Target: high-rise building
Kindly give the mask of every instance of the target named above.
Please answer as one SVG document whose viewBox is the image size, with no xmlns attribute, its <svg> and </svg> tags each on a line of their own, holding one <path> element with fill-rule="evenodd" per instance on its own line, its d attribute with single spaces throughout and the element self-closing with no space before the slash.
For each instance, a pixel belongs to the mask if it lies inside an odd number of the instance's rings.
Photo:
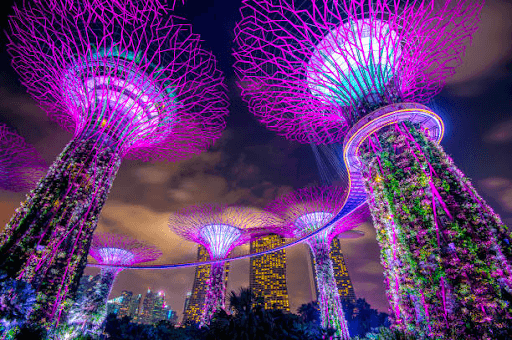
<svg viewBox="0 0 512 340">
<path fill-rule="evenodd" d="M 250 287 L 252 291 L 257 297 L 261 297 L 264 301 L 264 307 L 267 309 L 278 309 L 290 311 L 289 299 L 286 282 L 286 256 L 285 249 L 272 253 L 259 256 L 251 257 L 250 278 Z M 284 237 L 275 234 L 271 234 L 252 241 L 250 245 L 250 253 L 256 253 L 280 246 L 285 242 Z"/>
<path fill-rule="evenodd" d="M 153 320 L 153 316 L 155 301 L 157 296 L 157 292 L 152 292 L 149 288 L 146 294 L 142 303 L 142 307 L 140 311 L 139 316 L 138 322 L 144 324 L 152 324 Z"/>
<path fill-rule="evenodd" d="M 162 292 L 160 292 L 155 296 L 154 301 L 152 316 L 152 323 L 157 323 L 157 322 L 162 320 L 166 320 L 165 298 L 165 294 Z"/>
<path fill-rule="evenodd" d="M 118 318 L 122 318 L 126 316 L 133 316 L 131 315 L 130 314 L 130 307 L 132 303 L 133 296 L 133 292 L 124 290 L 120 293 L 123 298 L 118 314 Z"/>
<path fill-rule="evenodd" d="M 341 301 L 345 300 L 350 302 L 355 303 L 356 299 L 354 288 L 346 267 L 343 254 L 341 250 L 340 238 L 335 237 L 331 244 L 330 256 L 333 263 L 333 267 L 338 289 Z"/>
<path fill-rule="evenodd" d="M 343 254 L 341 250 L 339 237 L 335 237 L 331 243 L 330 252 L 330 257 L 332 261 L 334 273 L 341 301 L 349 301 L 355 303 L 356 297 L 352 282 L 348 273 L 345 263 Z M 312 275 L 314 286 L 316 296 L 318 297 L 318 289 L 316 277 L 315 278 L 316 273 L 314 269 L 315 263 L 314 257 L 310 251 L 311 264 L 310 268 Z"/>
<path fill-rule="evenodd" d="M 183 309 L 183 314 L 184 316 L 186 311 L 187 311 L 190 301 L 192 293 L 191 291 L 187 293 L 186 296 Z"/>
<path fill-rule="evenodd" d="M 131 317 L 133 322 L 139 322 L 139 315 L 141 310 L 141 306 L 142 294 L 138 294 L 137 297 L 133 298 L 130 304 L 128 317 L 129 316 Z"/>
<path fill-rule="evenodd" d="M 183 320 L 182 324 L 200 324 L 206 293 L 207 281 L 210 276 L 210 265 L 201 265 L 196 267 L 196 271 L 191 294 L 185 302 Z M 209 254 L 207 250 L 204 246 L 200 245 L 198 247 L 198 261 L 205 261 L 209 260 Z M 227 283 L 229 271 L 229 262 L 226 262 L 224 268 L 224 283 L 227 290 Z"/>
</svg>

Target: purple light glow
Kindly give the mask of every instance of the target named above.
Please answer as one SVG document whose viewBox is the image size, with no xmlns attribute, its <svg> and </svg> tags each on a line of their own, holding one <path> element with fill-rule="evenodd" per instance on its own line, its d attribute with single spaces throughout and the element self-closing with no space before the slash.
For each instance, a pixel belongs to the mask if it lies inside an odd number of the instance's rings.
<svg viewBox="0 0 512 340">
<path fill-rule="evenodd" d="M 187 240 L 198 243 L 206 247 L 209 252 L 212 260 L 226 257 L 233 248 L 251 241 L 251 232 L 258 232 L 261 228 L 274 223 L 274 217 L 270 214 L 251 208 L 232 206 L 210 205 L 188 207 L 169 217 L 169 227 L 177 234 Z"/>
<path fill-rule="evenodd" d="M 267 210 L 283 218 L 283 222 L 279 223 L 280 227 L 279 233 L 286 237 L 302 237 L 323 227 L 343 208 L 347 197 L 347 191 L 341 187 L 311 187 L 298 190 L 282 196 L 273 201 L 268 205 Z M 315 235 L 312 238 L 324 241 L 330 243 L 335 236 L 345 231 L 355 228 L 366 219 L 369 215 L 367 208 L 363 206 L 346 215 L 346 216 L 326 229 Z"/>
<path fill-rule="evenodd" d="M 99 264 L 120 265 L 124 265 L 129 266 L 158 259 L 163 253 L 156 248 L 145 244 L 137 240 L 127 236 L 105 233 L 95 233 L 93 238 L 89 252 L 89 255 L 95 259 Z"/>
<path fill-rule="evenodd" d="M 460 63 L 467 42 L 475 30 L 482 1 L 459 0 L 447 0 L 440 3 L 433 1 L 342 0 L 338 1 L 322 0 L 306 2 L 300 5 L 284 0 L 244 0 L 241 10 L 242 18 L 235 30 L 237 47 L 235 52 L 236 64 L 243 96 L 256 116 L 271 129 L 293 140 L 322 144 L 342 141 L 349 128 L 376 107 L 403 101 L 425 102 L 440 91 L 446 79 Z"/>
<path fill-rule="evenodd" d="M 15 13 L 11 18 L 11 41 L 8 47 L 22 82 L 53 119 L 77 138 L 96 138 L 119 150 L 121 155 L 131 158 L 176 160 L 204 150 L 219 136 L 225 124 L 223 118 L 227 113 L 228 103 L 222 76 L 216 68 L 216 62 L 212 54 L 200 49 L 200 37 L 192 33 L 191 27 L 180 18 L 170 15 L 159 16 L 157 10 L 163 13 L 166 8 L 157 1 L 144 2 L 135 0 L 105 2 L 87 1 L 66 4 L 56 0 L 28 4 L 22 8 L 14 6 Z"/>
<path fill-rule="evenodd" d="M 211 258 L 224 258 L 227 254 L 233 243 L 241 236 L 242 232 L 237 228 L 229 225 L 221 224 L 216 224 L 212 225 L 207 225 L 202 228 L 200 232 L 201 237 L 210 245 Z"/>
<path fill-rule="evenodd" d="M 34 147 L 25 142 L 23 138 L 10 130 L 7 126 L 0 124 L 0 189 L 18 192 L 32 189 L 47 170 L 47 166 L 44 161 L 37 152 Z"/>
</svg>

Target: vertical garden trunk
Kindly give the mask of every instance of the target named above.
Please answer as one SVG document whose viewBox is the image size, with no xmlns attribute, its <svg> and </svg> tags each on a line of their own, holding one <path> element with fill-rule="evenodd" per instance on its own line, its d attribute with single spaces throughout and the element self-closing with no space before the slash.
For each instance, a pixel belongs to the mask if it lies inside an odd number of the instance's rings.
<svg viewBox="0 0 512 340">
<path fill-rule="evenodd" d="M 322 326 L 326 328 L 332 328 L 336 330 L 334 339 L 350 339 L 347 323 L 343 311 L 332 263 L 330 256 L 330 248 L 327 240 L 319 239 L 313 237 L 307 241 L 314 257 L 318 294 L 317 300 L 319 305 L 322 323 Z"/>
<path fill-rule="evenodd" d="M 87 261 L 87 257 L 92 235 L 97 225 L 98 217 L 110 190 L 121 161 L 120 155 L 109 146 L 92 139 L 75 139 L 69 143 L 41 181 L 17 210 L 0 239 L 0 269 L 5 271 L 11 277 L 23 280 L 31 284 L 37 292 L 37 300 L 30 318 L 34 322 L 40 322 L 47 325 L 57 322 L 62 309 L 66 306 L 65 299 L 73 296 Z"/>
<path fill-rule="evenodd" d="M 224 298 L 225 288 L 223 276 L 224 270 L 224 264 L 221 262 L 211 264 L 211 274 L 207 284 L 205 300 L 201 325 L 208 325 L 212 318 L 214 313 L 218 311 L 219 309 L 224 308 Z"/>
<path fill-rule="evenodd" d="M 494 339 L 505 333 L 511 322 L 512 305 L 510 299 L 512 277 L 510 267 L 512 253 L 510 232 L 500 219 L 477 193 L 468 180 L 439 146 L 427 138 L 419 126 L 405 122 L 390 125 L 370 135 L 361 148 L 361 160 L 364 166 L 363 175 L 379 243 L 382 249 L 381 256 L 388 285 L 388 297 L 395 314 L 395 326 L 419 338 L 453 339 L 463 337 L 469 339 Z"/>
</svg>

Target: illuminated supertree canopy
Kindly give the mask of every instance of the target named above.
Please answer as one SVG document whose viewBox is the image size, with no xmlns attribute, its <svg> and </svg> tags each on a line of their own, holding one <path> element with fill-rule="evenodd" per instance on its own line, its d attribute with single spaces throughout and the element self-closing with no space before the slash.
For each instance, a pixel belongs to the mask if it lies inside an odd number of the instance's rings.
<svg viewBox="0 0 512 340">
<path fill-rule="evenodd" d="M 274 217 L 267 213 L 250 208 L 235 206 L 208 205 L 190 207 L 170 216 L 169 227 L 180 236 L 187 240 L 201 244 L 208 250 L 211 260 L 225 259 L 234 247 L 248 243 L 251 239 L 251 230 L 256 230 L 272 223 Z M 201 325 L 209 324 L 214 313 L 219 309 L 224 307 L 224 296 L 225 290 L 223 276 L 223 262 L 216 262 L 211 265 L 210 277 L 208 281 Z"/>
<path fill-rule="evenodd" d="M 308 2 L 302 7 L 289 0 L 244 0 L 241 10 L 242 18 L 236 29 L 236 63 L 243 95 L 250 105 L 251 110 L 270 128 L 292 139 L 304 142 L 329 143 L 342 141 L 349 128 L 375 107 L 403 101 L 426 102 L 441 89 L 446 77 L 452 75 L 459 64 L 467 41 L 476 29 L 481 1 L 444 0 L 440 2 L 426 1 L 341 0 L 337 1 L 323 0 Z"/>
<path fill-rule="evenodd" d="M 15 133 L 5 125 L 0 124 L 0 189 L 17 192 L 32 189 L 47 170 L 47 165 L 35 149 L 30 145 L 20 136 Z"/>
<path fill-rule="evenodd" d="M 159 159 L 176 160 L 206 149 L 221 134 L 228 105 L 223 78 L 212 54 L 200 49 L 200 39 L 182 19 L 156 10 L 164 7 L 157 1 L 122 0 L 114 1 L 87 0 L 83 1 L 34 0 L 15 7 L 10 19 L 9 50 L 13 58 L 13 63 L 29 93 L 61 127 L 73 133 L 73 138 L 28 198 L 16 212 L 0 239 L 0 265 L 10 276 L 30 282 L 39 294 L 32 316 L 34 321 L 50 324 L 57 322 L 67 296 L 72 297 L 84 268 L 92 236 L 99 215 L 123 157 L 147 160 Z"/>
<path fill-rule="evenodd" d="M 492 337 L 502 335 L 512 315 L 512 308 L 505 297 L 512 292 L 512 261 L 511 233 L 438 144 L 445 132 L 441 119 L 423 104 L 440 91 L 446 79 L 461 62 L 466 44 L 477 27 L 478 17 L 483 1 L 449 0 L 440 1 L 326 0 L 306 2 L 303 7 L 286 0 L 245 0 L 241 9 L 242 19 L 236 30 L 236 64 L 243 93 L 253 112 L 267 125 L 290 139 L 320 144 L 343 142 L 343 155 L 350 174 L 352 193 L 364 184 L 382 252 L 381 257 L 385 270 L 388 297 L 394 313 L 394 326 L 417 338 Z"/>
<path fill-rule="evenodd" d="M 101 333 L 103 324 L 106 317 L 106 307 L 107 301 L 117 276 L 124 268 L 120 266 L 131 266 L 140 263 L 153 261 L 159 258 L 163 254 L 157 248 L 146 244 L 130 237 L 122 235 L 105 233 L 101 234 L 94 234 L 89 253 L 99 264 L 112 266 L 101 266 L 101 278 L 96 287 L 93 296 L 88 296 L 85 294 L 79 298 L 71 308 L 67 316 L 67 325 L 77 325 L 82 330 L 97 334 Z"/>
<path fill-rule="evenodd" d="M 343 219 L 329 226 L 325 227 L 343 207 L 347 192 L 343 187 L 312 187 L 295 191 L 281 197 L 270 203 L 267 210 L 283 216 L 285 228 L 288 232 L 288 237 L 301 237 L 321 229 L 323 229 L 306 240 L 309 245 L 315 261 L 315 268 L 318 291 L 318 299 L 323 327 L 330 327 L 336 329 L 336 337 L 342 339 L 350 339 L 347 324 L 342 307 L 330 255 L 330 246 L 332 239 L 341 233 L 351 230 L 367 220 L 369 216 L 368 208 L 364 205 L 353 211 Z"/>
</svg>

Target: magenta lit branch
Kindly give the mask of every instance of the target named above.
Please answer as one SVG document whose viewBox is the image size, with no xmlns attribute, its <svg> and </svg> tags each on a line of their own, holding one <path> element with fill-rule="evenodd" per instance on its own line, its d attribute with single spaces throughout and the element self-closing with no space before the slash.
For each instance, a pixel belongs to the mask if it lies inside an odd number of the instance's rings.
<svg viewBox="0 0 512 340">
<path fill-rule="evenodd" d="M 202 245 L 208 250 L 211 260 L 220 260 L 226 258 L 234 247 L 250 242 L 252 232 L 271 224 L 274 220 L 271 215 L 252 208 L 233 206 L 211 205 L 204 205 L 190 207 L 170 216 L 169 227 L 182 238 Z M 211 275 L 207 282 L 207 286 L 202 318 L 200 324 L 205 325 L 209 324 L 215 312 L 224 307 L 225 291 L 223 275 L 224 262 L 216 262 L 211 265 Z"/>
<path fill-rule="evenodd" d="M 338 217 L 343 217 L 367 199 L 377 232 L 388 295 L 393 315 L 393 327 L 415 338 L 449 339 L 453 338 L 490 339 L 505 335 L 505 326 L 511 322 L 512 308 L 506 299 L 512 292 L 512 236 L 510 231 L 476 191 L 470 182 L 439 145 L 444 133 L 443 121 L 425 103 L 441 90 L 446 80 L 462 61 L 465 48 L 475 30 L 483 2 L 462 0 L 422 1 L 347 0 L 326 1 L 244 0 L 241 10 L 242 19 L 236 27 L 236 64 L 243 95 L 253 112 L 266 125 L 289 139 L 320 144 L 330 144 L 343 155 L 350 177 L 348 198 Z"/>
<path fill-rule="evenodd" d="M 13 64 L 31 95 L 60 126 L 73 134 L 73 138 L 11 220 L 0 240 L 0 267 L 12 277 L 30 283 L 38 293 L 37 302 L 30 319 L 50 327 L 57 323 L 61 314 L 74 294 L 80 276 L 85 266 L 91 240 L 98 218 L 123 157 L 150 160 L 166 159 L 173 161 L 198 153 L 209 147 L 222 131 L 228 104 L 223 78 L 211 53 L 201 49 L 199 37 L 184 20 L 168 14 L 167 8 L 157 1 L 122 0 L 110 1 L 87 0 L 81 1 L 33 1 L 17 5 L 9 19 L 10 28 L 8 49 L 13 59 Z"/>
<path fill-rule="evenodd" d="M 33 146 L 29 145 L 23 138 L 15 133 L 5 125 L 0 124 L 0 188 L 4 190 L 12 191 L 16 192 L 21 191 L 27 191 L 34 188 L 38 180 L 43 176 L 47 169 L 47 165 L 38 153 Z"/>
</svg>

